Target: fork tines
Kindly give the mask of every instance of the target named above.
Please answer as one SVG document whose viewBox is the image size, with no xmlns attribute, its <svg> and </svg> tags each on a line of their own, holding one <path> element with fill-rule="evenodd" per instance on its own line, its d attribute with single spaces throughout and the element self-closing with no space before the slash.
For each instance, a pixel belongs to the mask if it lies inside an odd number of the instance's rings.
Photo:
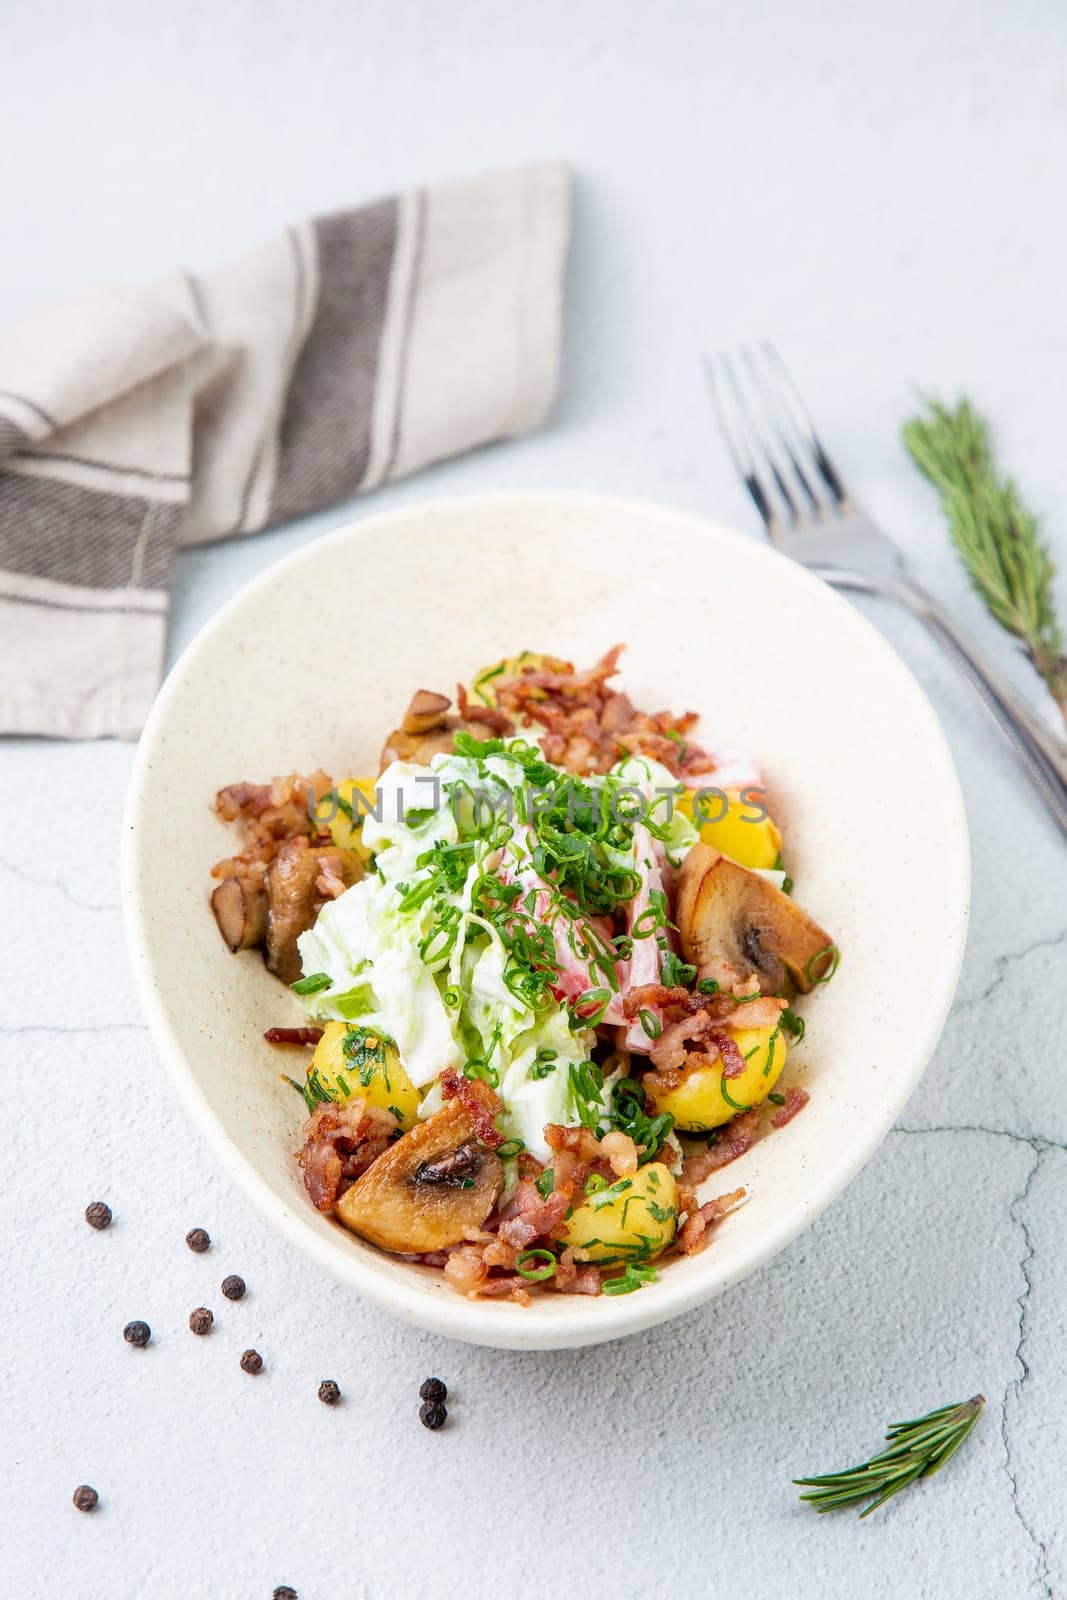
<svg viewBox="0 0 1067 1600">
<path fill-rule="evenodd" d="M 762 340 L 757 346 L 743 346 L 738 357 L 720 350 L 715 357 L 705 356 L 706 375 L 720 429 L 734 465 L 772 537 L 778 534 L 781 507 L 793 528 L 850 510 L 848 491 L 816 432 L 810 415 L 773 344 Z"/>
</svg>

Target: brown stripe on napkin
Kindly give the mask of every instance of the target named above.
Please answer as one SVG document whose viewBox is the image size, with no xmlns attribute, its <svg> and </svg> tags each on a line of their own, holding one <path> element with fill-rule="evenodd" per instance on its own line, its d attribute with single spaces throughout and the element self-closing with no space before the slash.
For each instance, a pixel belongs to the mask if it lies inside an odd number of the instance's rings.
<svg viewBox="0 0 1067 1600">
<path fill-rule="evenodd" d="M 246 533 L 410 472 L 433 461 L 537 425 L 553 399 L 558 381 L 561 279 L 567 227 L 567 178 L 564 168 L 548 165 L 421 190 L 295 226 L 242 260 L 204 274 L 180 273 L 150 289 L 104 285 L 0 334 L 0 733 L 135 737 L 157 687 L 163 653 L 167 585 L 178 546 Z"/>
<path fill-rule="evenodd" d="M 182 505 L 79 488 L 69 483 L 4 474 L 0 476 L 0 568 L 2 572 L 49 578 L 58 583 L 98 589 L 164 589 L 168 582 L 178 530 L 184 510 Z M 77 541 L 68 538 L 72 520 L 80 527 Z"/>
<path fill-rule="evenodd" d="M 355 492 L 362 484 L 370 454 L 372 410 L 378 370 L 378 358 L 396 238 L 397 202 L 390 200 L 315 222 L 319 275 L 317 303 L 312 324 L 291 378 L 280 428 L 278 466 L 269 519 L 275 522 Z"/>
</svg>

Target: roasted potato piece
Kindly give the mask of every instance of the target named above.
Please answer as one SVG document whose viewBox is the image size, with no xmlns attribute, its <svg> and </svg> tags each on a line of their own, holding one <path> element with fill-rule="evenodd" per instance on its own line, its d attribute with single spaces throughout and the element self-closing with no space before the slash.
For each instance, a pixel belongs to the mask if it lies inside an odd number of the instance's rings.
<svg viewBox="0 0 1067 1600">
<path fill-rule="evenodd" d="M 693 820 L 704 843 L 720 851 L 739 864 L 752 869 L 773 869 L 780 858 L 782 839 L 779 830 L 769 815 L 759 818 L 760 803 L 745 801 L 744 795 L 754 791 L 725 790 L 726 808 L 722 816 L 723 802 L 712 796 L 694 806 L 694 791 L 687 790 L 678 800 L 678 808 Z"/>
<path fill-rule="evenodd" d="M 421 1097 L 401 1064 L 396 1045 L 364 1027 L 334 1019 L 325 1024 L 323 1035 L 315 1049 L 308 1071 L 317 1074 L 326 1088 L 345 1097 L 358 1096 L 369 1106 L 392 1112 L 405 1132 L 415 1125 Z"/>
<path fill-rule="evenodd" d="M 830 974 L 837 955 L 830 936 L 789 895 L 712 847 L 699 841 L 686 856 L 679 873 L 676 918 L 684 960 L 696 964 L 702 977 L 713 978 L 725 987 L 754 980 L 764 993 L 780 993 L 788 975 L 802 992 Z"/>
<path fill-rule="evenodd" d="M 336 872 L 347 888 L 363 877 L 363 867 L 359 857 L 352 852 L 334 847 L 308 847 L 302 839 L 286 841 L 270 864 L 266 876 L 268 907 L 266 931 L 266 964 L 268 969 L 289 985 L 301 977 L 301 965 L 296 943 L 297 937 L 312 925 L 326 898 L 318 887 L 318 881 L 325 871 Z"/>
<path fill-rule="evenodd" d="M 716 1059 L 709 1065 L 696 1064 L 686 1072 L 683 1080 L 676 1089 L 658 1095 L 651 1093 L 649 1097 L 656 1114 L 667 1112 L 674 1117 L 676 1130 L 683 1133 L 705 1133 L 728 1122 L 736 1115 L 761 1103 L 774 1088 L 784 1067 L 787 1054 L 787 1036 L 779 1026 L 730 1031 L 745 1062 L 745 1070 L 729 1080 L 725 1077 L 722 1059 Z"/>
<path fill-rule="evenodd" d="M 264 890 L 247 884 L 236 878 L 226 878 L 216 887 L 211 896 L 212 909 L 224 941 L 233 952 L 262 945 L 266 931 L 268 906 L 267 896 Z"/>
<path fill-rule="evenodd" d="M 364 776 L 341 779 L 335 786 L 336 802 L 329 796 L 318 805 L 317 814 L 321 826 L 326 827 L 334 844 L 340 848 L 354 852 L 365 866 L 369 862 L 372 852 L 363 844 L 362 827 L 369 807 L 372 811 L 376 807 L 377 793 L 376 779 Z"/>
<path fill-rule="evenodd" d="M 566 1225 L 564 1241 L 579 1250 L 581 1259 L 601 1264 L 651 1261 L 673 1241 L 677 1226 L 678 1210 L 677 1184 L 670 1170 L 663 1163 L 651 1162 L 632 1174 L 591 1195 L 574 1210 Z"/>
<path fill-rule="evenodd" d="M 359 1235 L 389 1252 L 412 1254 L 436 1251 L 459 1243 L 479 1230 L 497 1202 L 504 1178 L 501 1160 L 477 1139 L 472 1118 L 459 1101 L 451 1101 L 426 1121 L 418 1124 L 381 1155 L 338 1201 L 334 1210 L 341 1221 Z"/>
</svg>

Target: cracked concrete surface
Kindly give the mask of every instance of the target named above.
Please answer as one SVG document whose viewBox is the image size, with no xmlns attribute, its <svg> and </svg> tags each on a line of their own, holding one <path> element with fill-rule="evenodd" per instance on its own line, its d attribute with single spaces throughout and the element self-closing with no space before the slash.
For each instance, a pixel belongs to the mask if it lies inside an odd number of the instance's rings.
<svg viewBox="0 0 1067 1600">
<path fill-rule="evenodd" d="M 259 1600 L 287 1582 L 306 1600 L 535 1596 L 564 1577 L 569 1593 L 759 1600 L 1067 1600 L 1067 1116 L 1062 1042 L 1067 974 L 1067 852 L 963 682 L 909 620 L 874 602 L 866 608 L 910 663 L 942 715 L 968 800 L 974 851 L 974 911 L 961 991 L 929 1070 L 879 1154 L 819 1223 L 755 1277 L 712 1304 L 637 1341 L 561 1355 L 479 1352 L 394 1323 L 318 1273 L 261 1223 L 186 1123 L 157 1064 L 130 985 L 117 906 L 116 841 L 132 751 L 118 744 L 0 743 L 0 1048 L 8 1118 L 0 1391 L 0 1569 L 11 1594 L 84 1600 Z M 995 417 L 1005 458 L 1040 508 L 1063 561 L 1062 390 L 1067 235 L 1052 152 L 1067 138 L 1063 16 L 1040 0 L 974 19 L 961 0 L 906 0 L 881 17 L 834 0 L 818 9 L 543 5 L 522 13 L 462 0 L 443 18 L 410 0 L 351 9 L 316 0 L 296 9 L 112 1 L 107 50 L 87 9 L 63 1 L 45 28 L 38 8 L 15 7 L 0 64 L 0 103 L 35 133 L 33 162 L 7 164 L 4 204 L 34 248 L 0 253 L 0 319 L 94 278 L 143 278 L 241 251 L 288 219 L 418 179 L 561 152 L 579 167 L 563 401 L 543 432 L 392 487 L 374 501 L 382 510 L 440 492 L 512 487 L 598 488 L 662 499 L 752 528 L 751 509 L 712 436 L 696 363 L 700 348 L 765 331 L 779 339 L 849 480 L 1021 691 L 1037 698 L 1031 675 L 971 598 L 928 492 L 902 460 L 896 434 L 918 388 L 965 389 Z M 788 1480 L 867 1456 L 890 1421 L 981 1390 L 988 1413 L 947 1470 L 868 1520 L 814 1517 Z M 186 554 L 178 565 L 169 659 L 234 588 L 281 554 L 352 514 L 341 508 L 258 538 Z M 434 1436 L 417 1426 L 417 1382 L 435 1370 L 450 1382 L 450 1427 Z M 834 249 L 798 171 L 810 173 L 850 228 Z M 1005 241 L 1024 236 L 1042 216 L 1042 248 L 1021 280 Z M 100 1513 L 79 1518 L 68 1498 L 81 1480 L 101 1490 Z M 113 1205 L 114 1227 L 96 1235 L 81 1220 L 90 1198 Z M 153 1325 L 147 1351 L 124 1346 L 120 1329 L 135 1316 Z M 211 1336 L 194 1340 L 185 1319 L 201 1303 L 217 1311 Z M 181 1241 L 197 1223 L 212 1232 L 212 1251 L 195 1257 Z M 336 1377 L 346 1400 L 331 1410 L 314 1397 L 321 1378 Z M 71 125 L 94 166 L 91 184 L 69 158 Z M 217 1295 L 231 1270 L 250 1284 L 239 1305 Z M 248 1344 L 266 1358 L 256 1380 L 236 1364 Z M 363 127 L 389 127 L 388 140 L 353 138 L 353 105 Z M 55 123 L 36 114 L 44 92 L 70 114 Z"/>
</svg>

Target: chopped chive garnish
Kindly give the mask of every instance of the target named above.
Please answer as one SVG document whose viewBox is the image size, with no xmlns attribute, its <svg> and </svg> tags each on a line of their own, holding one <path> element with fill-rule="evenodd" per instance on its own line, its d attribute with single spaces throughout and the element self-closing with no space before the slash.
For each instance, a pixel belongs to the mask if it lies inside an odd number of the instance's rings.
<svg viewBox="0 0 1067 1600">
<path fill-rule="evenodd" d="M 830 944 L 822 950 L 816 953 L 807 964 L 805 974 L 809 982 L 813 985 L 823 984 L 829 981 L 835 974 L 840 961 L 840 953 L 836 945 Z M 828 964 L 821 969 L 817 970 L 818 964 L 828 957 Z"/>
<path fill-rule="evenodd" d="M 310 995 L 331 987 L 333 981 L 328 974 L 320 972 L 306 976 L 295 982 L 290 986 L 294 993 L 301 995 Z"/>
<path fill-rule="evenodd" d="M 550 1278 L 556 1273 L 557 1263 L 555 1255 L 547 1249 L 536 1248 L 524 1251 L 516 1260 L 516 1270 L 521 1276 L 532 1282 L 541 1282 Z"/>
</svg>

